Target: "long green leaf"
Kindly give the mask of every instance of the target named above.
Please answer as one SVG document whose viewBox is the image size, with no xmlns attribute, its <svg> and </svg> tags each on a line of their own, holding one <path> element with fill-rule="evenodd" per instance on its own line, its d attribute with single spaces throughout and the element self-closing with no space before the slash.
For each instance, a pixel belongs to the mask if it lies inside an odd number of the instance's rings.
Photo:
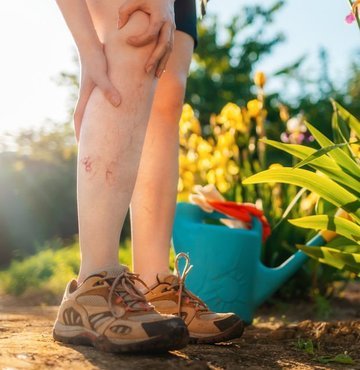
<svg viewBox="0 0 360 370">
<path fill-rule="evenodd" d="M 273 231 L 278 228 L 287 217 L 290 213 L 296 204 L 302 196 L 306 191 L 306 189 L 305 188 L 301 188 L 297 193 L 293 199 L 291 201 L 285 210 L 281 218 L 278 222 L 272 229 L 272 231 Z"/>
<path fill-rule="evenodd" d="M 335 143 L 339 143 L 348 142 L 350 138 L 350 129 L 348 125 L 341 119 L 339 121 L 338 112 L 335 107 L 332 116 L 332 129 Z"/>
<path fill-rule="evenodd" d="M 324 246 L 317 247 L 313 247 L 302 245 L 297 245 L 297 248 L 301 250 L 310 257 L 320 262 L 331 266 L 336 268 L 340 270 L 346 270 L 354 273 L 360 276 L 360 263 L 358 262 L 360 255 L 352 253 L 352 254 L 340 252 L 338 250 Z"/>
<path fill-rule="evenodd" d="M 272 140 L 265 139 L 261 140 L 261 141 L 271 146 L 284 151 L 302 160 L 317 152 L 317 150 L 313 148 L 301 145 L 295 144 L 287 144 Z M 340 169 L 336 162 L 331 157 L 325 156 L 313 161 L 312 164 L 323 168 L 334 169 Z"/>
<path fill-rule="evenodd" d="M 329 265 L 341 270 L 344 268 L 345 264 L 343 261 L 335 257 L 328 251 L 332 248 L 327 248 L 326 246 L 314 247 L 307 246 L 303 245 L 296 245 L 297 248 L 301 250 L 309 256 L 321 262 Z"/>
<path fill-rule="evenodd" d="M 346 171 L 354 175 L 358 179 L 360 179 L 360 166 L 340 148 L 337 148 L 328 153 L 330 157 L 334 159 L 338 165 L 342 167 Z M 310 123 L 306 122 L 306 125 L 314 137 L 321 147 L 327 147 L 335 144 L 330 140 L 323 134 L 313 126 Z"/>
<path fill-rule="evenodd" d="M 315 215 L 313 216 L 309 216 L 296 219 L 289 220 L 290 223 L 296 226 L 303 228 L 309 228 L 317 230 L 328 230 L 333 231 L 355 242 L 360 244 L 360 226 L 354 222 L 344 218 L 324 215 Z"/>
<path fill-rule="evenodd" d="M 335 144 L 325 147 L 324 147 L 316 151 L 312 154 L 300 162 L 295 165 L 294 168 L 298 168 L 302 167 L 319 158 L 332 151 L 338 148 L 345 147 L 349 144 L 347 143 L 337 143 L 339 144 Z M 350 144 L 360 144 L 360 140 L 355 142 L 351 142 Z"/>
<path fill-rule="evenodd" d="M 335 106 L 337 111 L 339 115 L 344 121 L 348 123 L 348 124 L 354 131 L 359 138 L 360 138 L 360 121 L 343 107 L 338 103 L 335 101 L 333 101 L 333 105 Z"/>
<path fill-rule="evenodd" d="M 347 253 L 341 252 L 334 250 L 330 250 L 329 253 L 335 258 L 343 263 L 344 263 L 343 269 L 346 270 L 350 271 L 357 274 L 359 277 L 360 275 L 360 254 L 356 253 Z"/>
<path fill-rule="evenodd" d="M 318 170 L 329 177 L 333 180 L 349 189 L 358 196 L 360 196 L 360 189 L 358 180 L 355 179 L 342 170 L 336 163 L 333 159 L 325 155 L 318 158 L 309 163 L 309 165 L 316 170 Z M 294 144 L 285 144 L 271 140 L 261 140 L 265 143 L 288 153 L 302 160 L 312 155 L 317 152 L 316 149 L 310 148 L 305 146 Z"/>
<path fill-rule="evenodd" d="M 312 172 L 301 169 L 295 169 L 284 167 L 282 168 L 275 168 L 261 172 L 243 180 L 243 184 L 252 184 L 259 183 L 278 182 L 292 184 L 302 187 L 304 187 L 316 193 L 321 197 L 338 207 L 343 209 L 347 212 L 354 215 L 358 222 L 360 222 L 360 199 L 333 181 L 323 176 L 320 176 Z"/>
<path fill-rule="evenodd" d="M 353 244 L 349 245 L 341 245 L 334 249 L 336 249 L 343 252 L 348 253 L 355 253 L 360 254 L 360 245 L 358 244 Z"/>
</svg>

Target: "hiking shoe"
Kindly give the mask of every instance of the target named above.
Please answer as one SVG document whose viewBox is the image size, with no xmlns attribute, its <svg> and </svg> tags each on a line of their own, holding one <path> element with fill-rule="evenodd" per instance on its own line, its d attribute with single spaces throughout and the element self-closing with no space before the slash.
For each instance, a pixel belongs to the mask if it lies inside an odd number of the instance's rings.
<svg viewBox="0 0 360 370">
<path fill-rule="evenodd" d="M 64 295 L 53 330 L 54 339 L 63 343 L 90 345 L 107 352 L 162 352 L 185 347 L 189 340 L 188 330 L 182 319 L 171 315 L 163 315 L 158 313 L 134 284 L 136 280 L 141 281 L 136 274 L 130 273 L 127 267 L 123 266 L 120 271 L 114 273 L 104 272 L 89 276 L 82 284 L 78 285 L 76 280 L 69 281 Z"/>
<path fill-rule="evenodd" d="M 178 275 L 157 275 L 157 282 L 145 292 L 145 296 L 158 312 L 165 314 L 171 314 L 179 316 L 184 320 L 188 328 L 190 336 L 190 343 L 206 343 L 208 344 L 220 342 L 240 337 L 244 329 L 244 323 L 235 313 L 217 313 L 210 311 L 206 304 L 198 297 L 185 288 L 184 283 L 186 277 L 192 266 L 189 266 L 189 257 L 186 253 L 181 253 L 176 256 L 175 264 Z M 183 273 L 180 275 L 178 267 L 178 263 L 181 257 L 186 258 L 186 264 Z"/>
</svg>

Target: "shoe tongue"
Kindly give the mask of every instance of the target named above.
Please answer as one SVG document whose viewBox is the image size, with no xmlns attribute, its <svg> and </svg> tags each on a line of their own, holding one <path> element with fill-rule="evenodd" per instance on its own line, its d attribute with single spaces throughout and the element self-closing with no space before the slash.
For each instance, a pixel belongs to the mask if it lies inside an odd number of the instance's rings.
<svg viewBox="0 0 360 370">
<path fill-rule="evenodd" d="M 124 265 L 120 265 L 119 267 L 108 269 L 100 269 L 96 271 L 95 271 L 85 279 L 85 281 L 92 277 L 111 278 L 115 278 L 121 273 L 125 271 L 129 271 L 129 269 L 128 267 Z"/>
</svg>

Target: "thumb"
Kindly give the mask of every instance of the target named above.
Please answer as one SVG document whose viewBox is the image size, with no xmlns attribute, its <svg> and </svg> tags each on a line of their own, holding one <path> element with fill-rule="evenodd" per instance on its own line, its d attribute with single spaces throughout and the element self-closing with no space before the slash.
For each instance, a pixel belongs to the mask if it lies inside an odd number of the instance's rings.
<svg viewBox="0 0 360 370">
<path fill-rule="evenodd" d="M 79 96 L 74 113 L 74 121 L 75 135 L 78 143 L 79 141 L 82 121 L 87 103 L 92 92 L 95 86 L 96 85 L 89 80 L 81 84 L 79 95 Z"/>
</svg>

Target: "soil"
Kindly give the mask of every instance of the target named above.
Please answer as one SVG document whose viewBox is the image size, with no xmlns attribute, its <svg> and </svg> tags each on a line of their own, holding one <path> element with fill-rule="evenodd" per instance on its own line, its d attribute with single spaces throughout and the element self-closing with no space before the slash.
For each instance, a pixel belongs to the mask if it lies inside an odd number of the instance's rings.
<svg viewBox="0 0 360 370">
<path fill-rule="evenodd" d="M 170 352 L 164 355 L 117 355 L 99 352 L 91 347 L 65 345 L 53 341 L 51 331 L 57 308 L 56 306 L 29 306 L 30 301 L 26 302 L 7 297 L 0 297 L 0 370 L 33 369 L 104 369 L 155 370 L 188 369 L 194 370 L 247 369 L 360 369 L 360 288 L 358 284 L 350 288 L 345 297 L 335 299 L 331 302 L 332 312 L 328 320 L 317 320 L 314 313 L 314 305 L 307 303 L 269 305 L 259 310 L 253 324 L 247 327 L 242 338 L 230 342 L 213 345 L 189 345 L 183 350 Z M 350 357 L 353 363 L 347 364 L 331 362 L 334 357 L 341 354 Z"/>
</svg>

